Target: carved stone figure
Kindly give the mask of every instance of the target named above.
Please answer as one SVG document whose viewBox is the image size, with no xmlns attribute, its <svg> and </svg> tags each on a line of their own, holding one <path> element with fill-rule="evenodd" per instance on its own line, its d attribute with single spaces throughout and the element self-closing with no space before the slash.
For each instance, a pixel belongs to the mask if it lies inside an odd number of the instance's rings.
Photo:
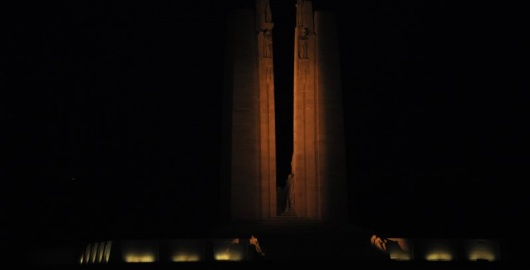
<svg viewBox="0 0 530 270">
<path fill-rule="evenodd" d="M 272 21 L 272 16 L 270 7 L 269 0 L 256 0 L 256 31 L 258 32 L 272 29 L 273 25 L 274 25 Z"/>
<path fill-rule="evenodd" d="M 298 53 L 299 59 L 307 59 L 308 57 L 308 29 L 306 28 L 300 28 L 299 36 L 298 49 Z"/>
<path fill-rule="evenodd" d="M 295 177 L 293 173 L 292 173 L 290 174 L 289 175 L 286 183 L 287 195 L 286 207 L 285 211 L 289 211 L 294 208 L 295 202 Z"/>
<path fill-rule="evenodd" d="M 253 235 L 252 234 L 249 240 L 249 247 L 253 247 L 254 251 L 258 254 L 262 256 L 265 256 L 265 254 L 262 250 L 260 246 L 257 238 Z"/>
</svg>

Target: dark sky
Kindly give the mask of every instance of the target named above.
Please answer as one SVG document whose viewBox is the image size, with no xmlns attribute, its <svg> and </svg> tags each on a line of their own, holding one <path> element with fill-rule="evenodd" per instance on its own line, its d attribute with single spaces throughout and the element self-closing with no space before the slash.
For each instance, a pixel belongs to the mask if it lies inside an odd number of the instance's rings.
<svg viewBox="0 0 530 270">
<path fill-rule="evenodd" d="M 8 10 L 10 20 L 4 33 L 4 65 L 2 94 L 2 165 L 0 173 L 4 181 L 8 225 L 15 230 L 22 224 L 28 224 L 30 238 L 80 240 L 96 238 L 145 237 L 180 237 L 189 227 L 199 232 L 217 222 L 221 156 L 224 17 L 229 8 L 251 5 L 253 1 L 234 1 L 230 5 L 208 0 L 194 3 L 138 1 L 94 3 L 90 1 L 58 2 L 17 7 Z M 315 8 L 337 12 L 346 133 L 351 220 L 359 225 L 397 235 L 476 236 L 501 236 L 518 221 L 525 209 L 521 184 L 528 179 L 528 94 L 523 92 L 523 29 L 520 9 L 473 1 L 313 1 Z M 291 153 L 292 57 L 295 1 L 271 0 L 274 27 L 274 40 L 279 177 L 286 176 Z"/>
</svg>

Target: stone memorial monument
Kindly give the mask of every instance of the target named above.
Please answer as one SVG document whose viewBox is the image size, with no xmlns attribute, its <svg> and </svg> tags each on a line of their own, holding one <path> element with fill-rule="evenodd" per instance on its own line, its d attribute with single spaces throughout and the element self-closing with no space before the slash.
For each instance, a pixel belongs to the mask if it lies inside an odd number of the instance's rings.
<svg viewBox="0 0 530 270">
<path fill-rule="evenodd" d="M 226 59 L 225 142 L 225 181 L 223 185 L 223 212 L 230 222 L 255 222 L 281 219 L 286 208 L 277 201 L 275 119 L 274 98 L 273 27 L 270 4 L 268 0 L 256 0 L 254 10 L 237 10 L 229 16 Z M 338 48 L 334 14 L 314 11 L 311 1 L 296 0 L 296 23 L 294 41 L 294 59 L 293 150 L 292 171 L 288 177 L 296 175 L 296 185 L 288 185 L 286 192 L 290 216 L 317 222 L 347 222 L 348 212 L 342 103 Z"/>
</svg>

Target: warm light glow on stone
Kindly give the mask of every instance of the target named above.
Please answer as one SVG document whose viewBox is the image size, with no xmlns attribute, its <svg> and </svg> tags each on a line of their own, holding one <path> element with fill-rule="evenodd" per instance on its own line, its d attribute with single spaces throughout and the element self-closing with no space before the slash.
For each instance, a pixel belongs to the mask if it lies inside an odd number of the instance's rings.
<svg viewBox="0 0 530 270">
<path fill-rule="evenodd" d="M 244 258 L 243 257 L 241 253 L 231 252 L 218 252 L 213 256 L 215 256 L 215 260 L 220 261 L 240 261 Z"/>
<path fill-rule="evenodd" d="M 172 261 L 175 262 L 193 262 L 200 261 L 201 258 L 199 254 L 181 253 L 182 254 L 177 254 L 173 256 L 172 257 Z"/>
<path fill-rule="evenodd" d="M 130 263 L 146 263 L 155 262 L 155 255 L 153 254 L 127 254 L 123 257 L 125 258 L 125 262 Z"/>
<path fill-rule="evenodd" d="M 109 262 L 111 252 L 112 242 L 113 241 L 107 241 L 104 253 L 104 262 L 107 263 Z"/>
<path fill-rule="evenodd" d="M 430 247 L 426 248 L 426 253 L 425 259 L 431 261 L 450 261 L 455 260 L 455 253 L 454 248 L 451 243 L 450 241 L 438 239 L 439 240 L 432 240 L 429 245 Z"/>
<path fill-rule="evenodd" d="M 87 263 L 87 265 L 90 261 L 91 244 L 90 243 L 86 246 L 84 256 L 84 263 Z"/>
<path fill-rule="evenodd" d="M 109 262 L 112 243 L 112 241 L 104 241 L 106 242 L 92 243 L 88 243 L 84 250 L 81 254 L 80 259 L 80 264 L 92 264 L 107 263 Z"/>
<path fill-rule="evenodd" d="M 214 250 L 213 248 L 214 256 L 215 261 L 241 261 L 244 259 L 247 246 L 246 244 L 241 244 L 239 237 L 234 239 L 218 239 L 214 241 Z"/>
<path fill-rule="evenodd" d="M 389 252 L 390 256 L 390 257 L 392 260 L 403 261 L 407 261 L 412 260 L 412 257 L 410 253 L 404 252 Z"/>
<path fill-rule="evenodd" d="M 90 262 L 93 263 L 97 262 L 96 261 L 97 252 L 98 248 L 98 243 L 94 243 L 92 247 L 91 254 Z"/>
<path fill-rule="evenodd" d="M 225 260 L 230 260 L 230 254 L 226 252 L 220 252 L 215 254 L 215 260 L 222 260 L 227 261 Z"/>
<path fill-rule="evenodd" d="M 95 262 L 99 263 L 103 262 L 105 247 L 106 247 L 106 243 L 104 242 L 100 242 L 99 245 L 97 257 L 97 261 Z"/>
<path fill-rule="evenodd" d="M 170 260 L 174 262 L 192 262 L 201 261 L 205 260 L 205 244 L 206 244 L 203 240 L 191 239 L 179 239 L 170 241 L 169 246 L 169 250 Z"/>
<path fill-rule="evenodd" d="M 426 260 L 431 261 L 449 261 L 453 260 L 453 257 L 451 253 L 447 251 L 441 250 L 436 250 L 438 251 L 433 251 L 428 253 L 426 256 Z"/>
<path fill-rule="evenodd" d="M 126 241 L 122 243 L 121 248 L 122 260 L 128 263 L 147 263 L 154 262 L 158 261 L 159 251 L 159 245 L 158 241 Z"/>
<path fill-rule="evenodd" d="M 495 261 L 496 259 L 496 258 L 495 254 L 487 251 L 482 250 L 480 251 L 476 251 L 469 254 L 469 260 L 473 260 L 474 261 L 478 260 Z"/>
<path fill-rule="evenodd" d="M 467 253 L 468 259 L 474 261 L 479 260 L 494 261 L 498 260 L 497 253 L 496 243 L 491 241 L 481 240 L 477 240 L 472 242 L 468 246 Z"/>
</svg>

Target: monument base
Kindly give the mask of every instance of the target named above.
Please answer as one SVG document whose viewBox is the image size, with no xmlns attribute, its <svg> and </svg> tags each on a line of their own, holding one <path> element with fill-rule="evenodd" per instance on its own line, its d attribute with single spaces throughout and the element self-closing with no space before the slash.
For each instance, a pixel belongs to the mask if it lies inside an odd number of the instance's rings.
<svg viewBox="0 0 530 270">
<path fill-rule="evenodd" d="M 349 224 L 327 224 L 292 216 L 286 217 L 282 216 L 275 219 L 252 223 L 246 223 L 228 224 L 215 231 L 213 235 L 222 238 L 230 238 L 249 239 L 252 235 L 258 239 L 262 251 L 266 254 L 262 260 L 281 261 L 340 261 L 363 260 L 390 260 L 389 256 L 374 247 L 371 243 L 372 232 L 368 230 Z"/>
</svg>

